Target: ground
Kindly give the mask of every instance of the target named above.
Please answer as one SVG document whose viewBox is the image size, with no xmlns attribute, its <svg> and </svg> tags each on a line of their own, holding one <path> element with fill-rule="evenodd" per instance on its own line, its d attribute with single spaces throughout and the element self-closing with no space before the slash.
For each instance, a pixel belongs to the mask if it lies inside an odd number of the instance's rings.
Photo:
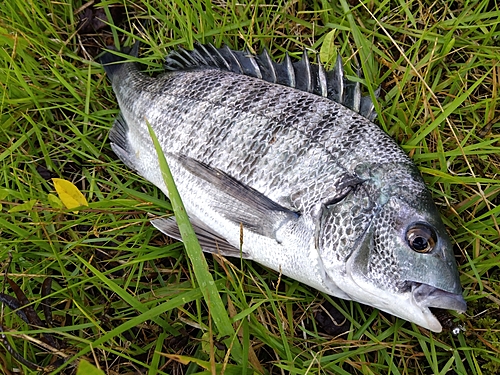
<svg viewBox="0 0 500 375">
<path fill-rule="evenodd" d="M 499 202 L 500 190 L 499 88 L 500 10 L 495 1 L 319 1 L 179 1 L 89 2 L 8 0 L 0 8 L 0 180 L 0 264 L 2 275 L 0 365 L 4 374 L 46 372 L 71 375 L 83 359 L 107 373 L 189 374 L 202 373 L 251 374 L 492 374 L 500 372 Z M 163 236 L 149 224 L 149 215 L 164 215 L 173 209 L 163 195 L 119 162 L 109 147 L 108 132 L 117 113 L 116 99 L 96 57 L 107 46 L 131 45 L 136 39 L 141 41 L 140 61 L 151 74 L 161 71 L 164 55 L 175 46 L 191 47 L 197 41 L 260 53 L 266 47 L 276 61 L 288 53 L 298 58 L 305 48 L 311 59 L 318 55 L 328 68 L 340 53 L 349 76 L 356 77 L 359 68 L 365 93 L 373 97 L 379 86 L 376 122 L 414 159 L 431 191 L 452 238 L 468 309 L 465 314 L 439 313 L 446 329 L 438 335 L 366 306 L 335 299 L 250 262 L 206 256 L 215 292 L 224 310 L 209 310 L 198 272 L 201 266 L 188 257 L 183 245 Z M 63 208 L 52 178 L 70 180 L 83 194 L 89 206 L 72 210 Z M 331 322 L 330 315 L 342 325 L 339 329 Z M 227 338 L 225 331 L 238 333 Z"/>
</svg>

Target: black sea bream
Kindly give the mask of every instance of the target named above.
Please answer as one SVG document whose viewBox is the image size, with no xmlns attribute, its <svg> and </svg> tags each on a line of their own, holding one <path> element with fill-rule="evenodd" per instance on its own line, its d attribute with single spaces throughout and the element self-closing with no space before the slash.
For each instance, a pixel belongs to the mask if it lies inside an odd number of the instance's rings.
<svg viewBox="0 0 500 375">
<path fill-rule="evenodd" d="M 204 251 L 250 259 L 328 294 L 370 305 L 436 332 L 443 328 L 428 307 L 466 311 L 450 240 L 436 208 L 417 168 L 394 141 L 372 122 L 375 116 L 371 100 L 360 95 L 359 86 L 345 79 L 339 59 L 333 71 L 326 73 L 320 65 L 310 64 L 306 56 L 300 61 L 292 64 L 289 57 L 279 64 L 272 61 L 266 51 L 258 56 L 211 46 L 196 45 L 192 52 L 180 49 L 166 57 L 166 73 L 154 78 L 140 72 L 137 65 L 108 52 L 102 60 L 117 98 L 121 112 L 110 133 L 112 149 L 124 163 L 168 194 L 161 175 L 157 155 L 145 121 L 151 125 L 158 137 L 182 199 Z M 174 219 L 157 219 L 152 222 L 158 229 L 175 238 L 179 238 L 179 232 Z M 240 245 L 240 224 L 243 228 L 243 243 Z M 130 54 L 137 55 L 137 43 Z"/>
</svg>

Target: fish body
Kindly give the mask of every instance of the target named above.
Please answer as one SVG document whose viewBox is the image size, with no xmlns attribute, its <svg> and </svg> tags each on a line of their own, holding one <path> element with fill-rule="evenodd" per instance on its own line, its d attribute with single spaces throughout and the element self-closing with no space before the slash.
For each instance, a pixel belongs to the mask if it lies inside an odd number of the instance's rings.
<svg viewBox="0 0 500 375">
<path fill-rule="evenodd" d="M 325 72 L 320 65 L 310 65 L 307 56 L 293 65 L 288 57 L 280 64 L 273 62 L 266 52 L 258 56 L 211 46 L 196 45 L 193 51 L 179 50 L 166 57 L 166 72 L 155 78 L 141 73 L 136 64 L 109 53 L 102 58 L 121 111 L 110 133 L 111 147 L 123 162 L 168 195 L 161 173 L 156 152 L 147 128 L 147 122 L 154 129 L 170 167 L 177 187 L 204 251 L 250 259 L 331 295 L 373 306 L 436 332 L 442 327 L 428 307 L 466 311 L 450 240 L 437 210 L 417 168 L 395 142 L 371 121 L 375 116 L 371 100 L 360 95 L 358 86 L 344 79 L 340 59 L 332 72 Z M 174 219 L 157 219 L 152 222 L 158 229 L 175 238 L 181 238 Z M 130 54 L 137 54 L 137 44 Z"/>
</svg>

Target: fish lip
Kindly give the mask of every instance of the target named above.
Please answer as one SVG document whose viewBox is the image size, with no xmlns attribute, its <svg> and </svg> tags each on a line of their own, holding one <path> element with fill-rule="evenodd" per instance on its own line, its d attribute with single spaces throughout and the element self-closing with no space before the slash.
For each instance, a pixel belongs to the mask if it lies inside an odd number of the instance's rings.
<svg viewBox="0 0 500 375">
<path fill-rule="evenodd" d="M 445 291 L 429 285 L 415 282 L 411 282 L 411 292 L 413 299 L 418 306 L 428 309 L 429 307 L 448 310 L 452 310 L 463 313 L 467 310 L 467 305 L 462 295 Z"/>
</svg>

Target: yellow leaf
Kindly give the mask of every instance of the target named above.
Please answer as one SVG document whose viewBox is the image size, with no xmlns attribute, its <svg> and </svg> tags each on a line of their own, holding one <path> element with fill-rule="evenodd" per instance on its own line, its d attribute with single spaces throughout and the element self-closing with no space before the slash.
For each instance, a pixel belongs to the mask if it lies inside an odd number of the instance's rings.
<svg viewBox="0 0 500 375">
<path fill-rule="evenodd" d="M 66 180 L 57 178 L 52 178 L 53 183 L 57 193 L 60 199 L 66 208 L 71 209 L 83 206 L 88 206 L 88 202 L 84 196 L 74 184 Z"/>
<path fill-rule="evenodd" d="M 192 358 L 185 356 L 173 354 L 161 354 L 164 355 L 166 357 L 185 365 L 189 364 L 192 360 L 193 361 L 196 363 L 197 361 Z"/>
</svg>

